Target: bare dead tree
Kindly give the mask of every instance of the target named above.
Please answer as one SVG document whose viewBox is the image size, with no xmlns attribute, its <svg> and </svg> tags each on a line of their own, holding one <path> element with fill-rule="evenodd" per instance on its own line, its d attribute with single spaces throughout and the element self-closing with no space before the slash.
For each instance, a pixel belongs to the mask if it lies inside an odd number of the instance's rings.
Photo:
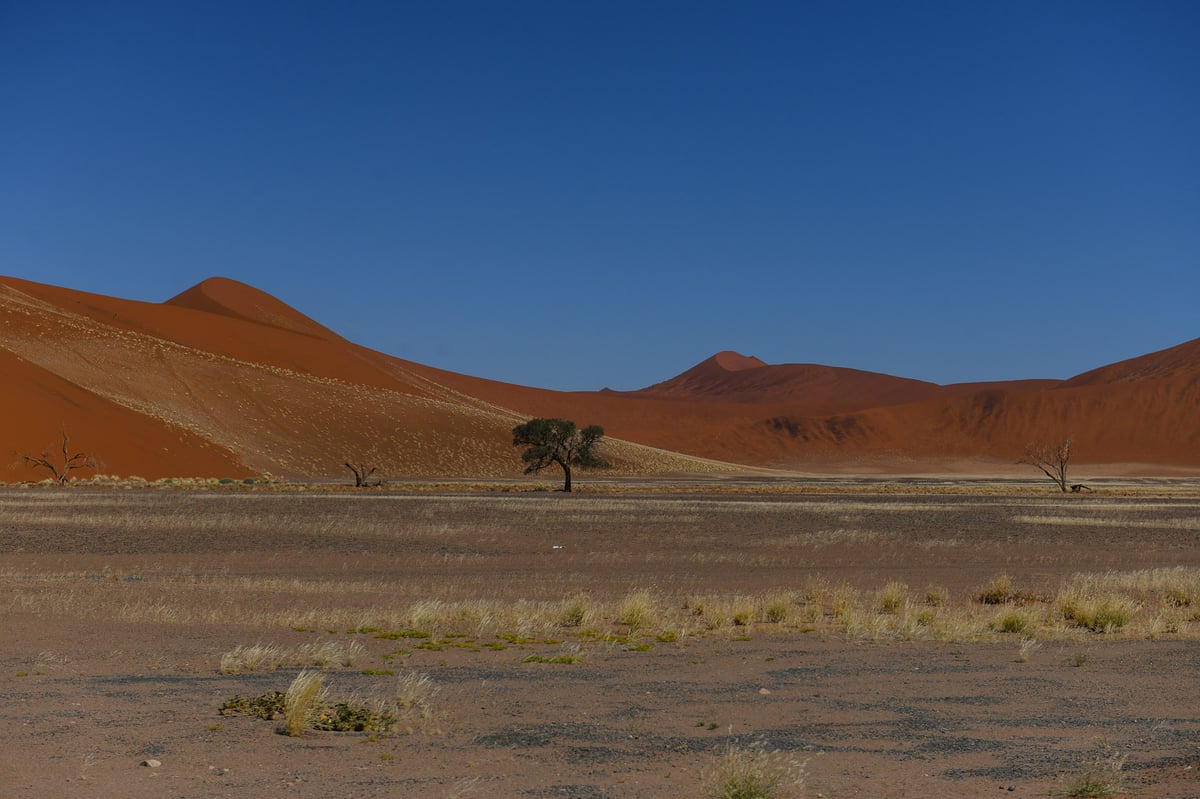
<svg viewBox="0 0 1200 799">
<path fill-rule="evenodd" d="M 1027 444 L 1025 453 L 1018 463 L 1030 465 L 1039 469 L 1048 477 L 1057 484 L 1063 493 L 1068 492 L 1067 473 L 1071 452 L 1071 439 L 1067 438 L 1058 446 L 1042 444 Z"/>
<path fill-rule="evenodd" d="M 382 484 L 382 480 L 376 480 L 374 483 L 368 482 L 368 478 L 377 471 L 376 467 L 363 464 L 354 464 L 347 460 L 344 465 L 351 470 L 354 475 L 355 483 L 355 487 L 377 486 Z"/>
<path fill-rule="evenodd" d="M 59 485 L 65 485 L 71 471 L 82 468 L 96 469 L 98 465 L 96 458 L 90 453 L 82 452 L 70 453 L 68 433 L 65 428 L 61 432 L 61 453 L 52 456 L 48 448 L 43 450 L 38 456 L 27 454 L 21 455 L 21 461 L 33 468 L 43 468 L 49 471 Z"/>
</svg>

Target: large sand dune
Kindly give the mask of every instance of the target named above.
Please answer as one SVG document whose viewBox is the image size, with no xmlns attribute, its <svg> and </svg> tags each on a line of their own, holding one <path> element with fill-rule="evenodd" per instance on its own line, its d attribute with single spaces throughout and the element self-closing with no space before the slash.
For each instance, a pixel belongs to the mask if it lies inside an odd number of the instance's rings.
<svg viewBox="0 0 1200 799">
<path fill-rule="evenodd" d="M 1073 439 L 1079 463 L 1139 465 L 1140 470 L 1200 467 L 1200 340 L 1100 368 L 1064 381 L 1037 380 L 943 386 L 894 376 L 812 364 L 773 365 L 728 351 L 716 355 L 675 377 L 636 392 L 557 392 L 484 380 L 409 362 L 359 346 L 265 293 L 233 280 L 214 277 L 162 303 L 137 302 L 0 277 L 0 364 L 3 368 L 0 432 L 9 461 L 61 445 L 61 430 L 68 430 L 72 446 L 99 456 L 102 473 L 148 477 L 271 474 L 301 478 L 346 477 L 345 459 L 373 463 L 390 476 L 504 477 L 519 474 L 520 462 L 511 446 L 511 426 L 529 416 L 561 416 L 606 427 L 618 474 L 729 470 L 714 461 L 806 471 L 871 467 L 871 463 L 923 472 L 951 462 L 986 472 L 1016 460 L 1027 442 Z M 38 476 L 19 465 L 2 476 L 10 481 Z"/>
</svg>

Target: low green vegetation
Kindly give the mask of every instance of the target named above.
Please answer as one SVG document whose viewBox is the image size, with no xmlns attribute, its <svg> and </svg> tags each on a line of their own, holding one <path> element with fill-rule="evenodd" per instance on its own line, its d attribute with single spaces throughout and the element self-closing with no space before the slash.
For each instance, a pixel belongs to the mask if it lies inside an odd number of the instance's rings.
<svg viewBox="0 0 1200 799">
<path fill-rule="evenodd" d="M 364 701 L 331 701 L 321 672 L 304 670 L 298 673 L 285 692 L 273 691 L 249 698 L 234 696 L 219 708 L 220 715 L 245 715 L 260 719 L 282 721 L 279 731 L 291 736 L 299 736 L 311 731 L 366 732 L 375 735 L 392 735 L 404 724 L 411 731 L 428 729 L 435 717 L 433 700 L 440 690 L 427 675 L 409 672 L 397 678 L 389 697 Z M 381 676 L 394 674 L 389 670 L 372 672 Z"/>
</svg>

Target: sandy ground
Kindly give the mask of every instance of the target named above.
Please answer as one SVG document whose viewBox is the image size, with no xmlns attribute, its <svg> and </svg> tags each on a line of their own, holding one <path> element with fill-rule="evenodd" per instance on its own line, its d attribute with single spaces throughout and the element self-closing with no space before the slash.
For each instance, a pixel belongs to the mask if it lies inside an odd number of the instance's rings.
<svg viewBox="0 0 1200 799">
<path fill-rule="evenodd" d="M 467 645 L 429 648 L 347 631 L 335 608 L 361 608 L 362 617 L 424 598 L 553 601 L 581 591 L 596 597 L 644 586 L 672 605 L 700 592 L 733 595 L 796 585 L 815 577 L 871 589 L 896 578 L 964 595 L 1001 570 L 1032 590 L 1048 590 L 1073 572 L 1200 566 L 1200 499 L 1163 488 L 1059 498 L 1039 488 L 1013 493 L 920 494 L 877 487 L 851 493 L 745 494 L 497 495 L 266 495 L 228 492 L 0 491 L 4 643 L 0 661 L 3 797 L 103 797 L 698 797 L 728 744 L 757 745 L 805 763 L 808 797 L 909 797 L 1044 796 L 1063 789 L 1094 760 L 1124 757 L 1126 786 L 1139 797 L 1200 797 L 1200 638 L 1084 634 L 1046 641 L 1022 663 L 1014 637 L 959 642 L 851 636 L 824 628 L 759 624 L 661 641 L 521 638 L 492 649 L 498 630 L 480 628 Z M 238 644 L 296 645 L 327 640 L 362 644 L 353 666 L 331 665 L 326 680 L 337 696 L 385 695 L 406 672 L 427 675 L 435 687 L 430 718 L 410 719 L 390 738 L 351 733 L 277 734 L 275 722 L 217 714 L 226 699 L 286 689 L 297 669 L 221 674 L 220 657 Z M 312 608 L 332 621 L 306 627 L 265 620 L 272 608 Z M 575 664 L 524 662 L 566 652 L 579 656 Z M 330 581 L 348 587 L 332 606 L 321 585 Z"/>
</svg>

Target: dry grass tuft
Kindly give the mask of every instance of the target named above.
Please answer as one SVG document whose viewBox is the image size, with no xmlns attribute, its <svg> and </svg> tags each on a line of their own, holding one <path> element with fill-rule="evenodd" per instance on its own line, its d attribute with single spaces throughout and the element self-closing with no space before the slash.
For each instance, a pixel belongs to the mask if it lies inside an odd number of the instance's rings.
<svg viewBox="0 0 1200 799">
<path fill-rule="evenodd" d="M 797 760 L 792 756 L 779 751 L 767 752 L 760 743 L 746 747 L 731 743 L 725 750 L 717 766 L 706 775 L 706 796 L 710 799 L 784 799 L 801 796 L 806 780 L 806 762 Z"/>
<path fill-rule="evenodd" d="M 637 633 L 652 628 L 655 624 L 658 616 L 657 603 L 652 593 L 646 590 L 640 590 L 627 595 L 621 603 L 617 613 L 617 621 L 629 628 L 630 633 Z"/>
<path fill-rule="evenodd" d="M 325 669 L 335 665 L 350 667 L 365 650 L 362 644 L 356 641 L 350 641 L 344 644 L 336 641 L 326 641 L 315 644 L 303 644 L 292 647 L 282 647 L 269 644 L 239 645 L 222 655 L 220 662 L 220 671 L 225 674 L 261 671 L 273 671 L 281 668 L 310 667 Z"/>
<path fill-rule="evenodd" d="M 993 578 L 987 585 L 982 588 L 977 596 L 977 601 L 983 604 L 992 605 L 1005 604 L 1015 600 L 1018 596 L 1010 576 L 1006 574 L 1000 574 Z"/>
<path fill-rule="evenodd" d="M 411 672 L 398 677 L 394 694 L 394 700 L 397 708 L 396 717 L 400 722 L 409 724 L 409 731 L 436 732 L 436 716 L 434 700 L 442 689 L 427 674 Z"/>
<path fill-rule="evenodd" d="M 1104 746 L 1081 773 L 1074 777 L 1067 786 L 1053 793 L 1060 795 L 1083 798 L 1107 797 L 1125 792 L 1124 776 L 1123 772 L 1126 756 L 1115 752 L 1109 746 Z"/>
<path fill-rule="evenodd" d="M 581 595 L 564 601 L 559 612 L 559 623 L 564 627 L 578 628 L 589 625 L 594 621 L 595 611 L 590 600 L 585 596 Z"/>
<path fill-rule="evenodd" d="M 1126 627 L 1139 611 L 1139 603 L 1129 597 L 1115 594 L 1092 595 L 1070 588 L 1060 594 L 1056 603 L 1063 618 L 1069 622 L 1097 633 L 1112 633 Z"/>
<path fill-rule="evenodd" d="M 787 621 L 795 609 L 795 595 L 791 592 L 778 592 L 768 596 L 764 602 L 763 617 L 764 621 L 775 624 L 781 624 Z"/>
<path fill-rule="evenodd" d="M 1037 650 L 1041 649 L 1042 645 L 1036 638 L 1030 637 L 1023 637 L 1020 642 L 1018 649 L 1018 660 L 1023 663 L 1028 662 L 1032 654 Z"/>
<path fill-rule="evenodd" d="M 323 683 L 323 677 L 320 672 L 304 670 L 299 673 L 287 689 L 284 701 L 285 712 L 283 729 L 288 736 L 299 737 L 311 726 L 318 708 L 323 704 L 326 692 Z"/>
<path fill-rule="evenodd" d="M 909 588 L 905 583 L 893 581 L 886 584 L 879 592 L 877 596 L 877 605 L 880 612 L 890 615 L 894 615 L 898 613 L 904 608 L 908 598 Z"/>
</svg>

